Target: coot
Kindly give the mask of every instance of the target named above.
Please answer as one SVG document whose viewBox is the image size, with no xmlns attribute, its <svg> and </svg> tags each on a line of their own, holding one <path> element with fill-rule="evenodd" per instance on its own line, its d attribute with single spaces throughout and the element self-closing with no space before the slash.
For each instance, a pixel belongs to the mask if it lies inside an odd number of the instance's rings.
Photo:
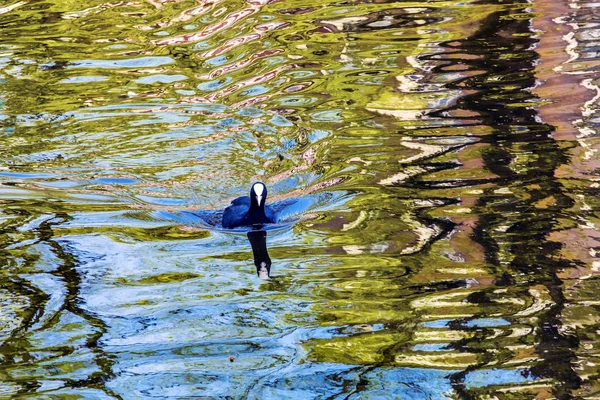
<svg viewBox="0 0 600 400">
<path fill-rule="evenodd" d="M 250 226 L 276 222 L 276 216 L 274 212 L 270 207 L 265 205 L 267 194 L 266 186 L 261 182 L 257 182 L 252 185 L 250 192 L 250 196 L 245 196 L 234 199 L 228 207 L 224 211 L 222 219 L 222 224 L 223 228 L 230 229 L 243 226 Z"/>
</svg>

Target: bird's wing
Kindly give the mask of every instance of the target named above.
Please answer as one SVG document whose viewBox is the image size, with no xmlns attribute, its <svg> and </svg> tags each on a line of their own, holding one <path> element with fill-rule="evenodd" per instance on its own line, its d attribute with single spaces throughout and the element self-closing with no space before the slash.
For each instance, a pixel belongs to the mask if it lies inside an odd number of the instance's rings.
<svg viewBox="0 0 600 400">
<path fill-rule="evenodd" d="M 231 201 L 231 205 L 247 205 L 249 206 L 251 202 L 251 200 L 249 196 L 241 196 L 243 197 L 239 197 Z"/>
<path fill-rule="evenodd" d="M 233 228 L 245 225 L 245 218 L 248 211 L 248 207 L 243 205 L 236 204 L 230 206 L 225 209 L 222 218 L 222 227 L 228 229 Z"/>
<path fill-rule="evenodd" d="M 270 206 L 266 205 L 265 208 L 265 215 L 271 224 L 272 223 L 276 223 L 278 219 L 277 216 L 277 215 L 274 211 Z"/>
</svg>

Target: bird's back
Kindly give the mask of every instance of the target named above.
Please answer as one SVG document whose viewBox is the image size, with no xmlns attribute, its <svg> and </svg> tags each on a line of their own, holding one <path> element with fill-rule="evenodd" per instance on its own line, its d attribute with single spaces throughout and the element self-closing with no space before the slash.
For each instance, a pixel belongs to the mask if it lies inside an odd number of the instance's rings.
<svg viewBox="0 0 600 400">
<path fill-rule="evenodd" d="M 241 196 L 243 197 L 239 197 L 231 201 L 231 205 L 247 205 L 248 209 L 250 206 L 251 202 L 251 198 L 248 196 Z"/>
<path fill-rule="evenodd" d="M 222 219 L 222 226 L 226 229 L 230 229 L 242 226 L 249 226 L 255 224 L 272 223 L 276 223 L 276 216 L 272 209 L 268 206 L 264 206 L 264 215 L 257 215 L 254 213 L 250 213 L 251 200 L 249 196 L 243 196 L 233 200 L 230 205 L 224 211 Z"/>
</svg>

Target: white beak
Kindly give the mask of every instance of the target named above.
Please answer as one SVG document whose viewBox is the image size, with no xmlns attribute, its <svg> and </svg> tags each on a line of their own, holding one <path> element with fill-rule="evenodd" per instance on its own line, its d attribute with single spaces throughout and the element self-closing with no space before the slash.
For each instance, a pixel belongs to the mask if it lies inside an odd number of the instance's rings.
<svg viewBox="0 0 600 400">
<path fill-rule="evenodd" d="M 269 279 L 268 268 L 267 270 L 266 263 L 262 262 L 258 271 L 258 275 L 260 279 L 265 279 L 263 280 Z"/>
<path fill-rule="evenodd" d="M 262 196 L 258 196 L 260 195 L 256 196 L 257 202 L 260 207 L 261 204 Z"/>
</svg>

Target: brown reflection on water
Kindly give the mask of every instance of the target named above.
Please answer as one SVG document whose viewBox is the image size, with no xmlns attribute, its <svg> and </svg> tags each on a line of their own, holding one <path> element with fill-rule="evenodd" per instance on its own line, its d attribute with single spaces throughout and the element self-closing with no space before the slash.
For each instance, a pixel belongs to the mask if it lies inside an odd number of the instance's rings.
<svg viewBox="0 0 600 400">
<path fill-rule="evenodd" d="M 553 176 L 565 153 L 551 137 L 552 128 L 538 121 L 536 112 L 526 104 L 536 100 L 528 90 L 535 80 L 533 60 L 536 55 L 530 50 L 536 42 L 532 37 L 527 21 L 510 14 L 500 12 L 488 15 L 479 32 L 455 47 L 478 52 L 486 60 L 478 67 L 489 68 L 487 73 L 463 80 L 462 85 L 479 91 L 460 100 L 459 105 L 480 112 L 493 128 L 491 135 L 484 137 L 490 147 L 483 148 L 480 154 L 486 169 L 497 176 L 488 178 L 492 186 L 481 188 L 482 193 L 470 208 L 478 216 L 470 236 L 485 249 L 485 259 L 495 279 L 475 285 L 467 298 L 470 303 L 479 305 L 479 312 L 464 320 L 486 315 L 498 305 L 510 300 L 511 286 L 515 287 L 520 299 L 531 299 L 533 305 L 512 314 L 502 312 L 516 324 L 533 325 L 537 340 L 529 346 L 504 341 L 512 335 L 500 335 L 495 330 L 483 331 L 455 343 L 454 348 L 478 354 L 477 360 L 462 372 L 454 375 L 453 380 L 457 392 L 467 395 L 470 391 L 463 383 L 469 372 L 484 366 L 503 364 L 511 365 L 528 365 L 529 370 L 538 377 L 555 379 L 557 384 L 524 386 L 520 391 L 545 398 L 549 389 L 559 398 L 569 396 L 570 390 L 578 387 L 579 381 L 573 369 L 573 336 L 561 329 L 560 315 L 564 307 L 564 298 L 556 272 L 565 265 L 557 261 L 558 251 L 556 243 L 546 241 L 546 235 L 554 229 L 554 211 L 569 206 L 571 202 Z M 506 55 L 499 54 L 505 45 L 511 49 Z"/>
<path fill-rule="evenodd" d="M 462 92 L 446 105 L 416 112 L 409 109 L 394 110 L 375 103 L 371 111 L 397 118 L 400 135 L 409 135 L 413 143 L 427 140 L 427 146 L 414 147 L 423 156 L 403 155 L 408 167 L 377 182 L 404 201 L 426 199 L 433 204 L 412 216 L 418 223 L 407 222 L 414 234 L 436 227 L 431 235 L 423 234 L 424 242 L 416 246 L 419 240 L 391 236 L 375 245 L 347 245 L 343 247 L 349 254 L 393 254 L 401 242 L 408 246 L 401 251 L 400 265 L 408 267 L 407 273 L 380 272 L 376 282 L 368 284 L 358 278 L 376 273 L 366 265 L 355 264 L 356 279 L 347 278 L 345 286 L 336 286 L 335 298 L 322 311 L 323 320 L 333 324 L 361 320 L 371 329 L 381 322 L 386 327 L 369 336 L 362 331 L 338 339 L 311 342 L 310 347 L 316 360 L 344 360 L 354 363 L 406 366 L 424 366 L 460 371 L 451 374 L 452 386 L 460 397 L 471 398 L 502 393 L 502 386 L 472 388 L 468 378 L 481 369 L 521 368 L 527 382 L 505 391 L 533 398 L 569 398 L 581 385 L 575 352 L 578 339 L 561 318 L 567 311 L 561 272 L 572 265 L 560 256 L 570 245 L 561 245 L 552 234 L 559 226 L 559 217 L 568 213 L 574 203 L 565 186 L 555 175 L 569 153 L 552 136 L 554 129 L 530 105 L 540 104 L 532 89 L 535 84 L 536 37 L 530 29 L 527 7 L 523 3 L 520 11 L 491 10 L 466 38 L 442 42 L 440 51 L 419 55 L 409 62 L 420 76 L 419 85 L 435 92 L 435 80 L 452 71 L 474 71 L 436 87 L 447 96 L 454 89 Z M 373 242 L 366 234 L 371 210 L 363 208 L 360 216 L 356 213 L 331 226 L 332 231 L 355 225 L 363 227 L 361 240 Z M 477 139 L 449 151 L 442 146 L 457 141 L 459 129 L 441 132 L 432 127 L 451 121 Z M 478 328 L 476 321 L 487 318 L 503 318 L 511 324 Z M 389 315 L 382 299 L 393 299 L 399 303 L 393 305 L 399 312 Z M 421 350 L 424 344 L 445 346 L 451 353 Z M 447 329 L 432 328 L 429 321 L 449 320 Z M 423 120 L 418 129 L 400 124 L 409 120 Z M 353 20 L 344 22 L 344 29 L 349 29 Z"/>
<path fill-rule="evenodd" d="M 555 1 L 536 4 L 535 11 L 540 13 L 533 20 L 534 26 L 542 32 L 539 49 L 541 63 L 538 67 L 538 75 L 542 82 L 535 90 L 548 104 L 537 108 L 541 118 L 556 127 L 554 136 L 566 150 L 567 157 L 554 174 L 564 186 L 571 201 L 572 220 L 562 220 L 558 228 L 548 235 L 548 239 L 561 244 L 560 259 L 564 267 L 556 274 L 563 284 L 565 301 L 568 305 L 561 314 L 562 330 L 577 338 L 579 343 L 574 349 L 574 361 L 575 369 L 582 380 L 581 387 L 574 394 L 583 398 L 597 394 L 600 389 L 597 378 L 600 371 L 595 361 L 599 353 L 598 349 L 600 314 L 595 293 L 599 291 L 598 283 L 600 259 L 597 252 L 600 241 L 597 232 L 597 173 L 600 166 L 598 155 L 600 148 L 597 125 L 598 79 L 596 71 L 598 60 L 590 51 L 596 44 L 598 32 L 594 24 L 590 24 L 597 14 L 594 4 L 584 1 L 567 2 Z"/>
</svg>

